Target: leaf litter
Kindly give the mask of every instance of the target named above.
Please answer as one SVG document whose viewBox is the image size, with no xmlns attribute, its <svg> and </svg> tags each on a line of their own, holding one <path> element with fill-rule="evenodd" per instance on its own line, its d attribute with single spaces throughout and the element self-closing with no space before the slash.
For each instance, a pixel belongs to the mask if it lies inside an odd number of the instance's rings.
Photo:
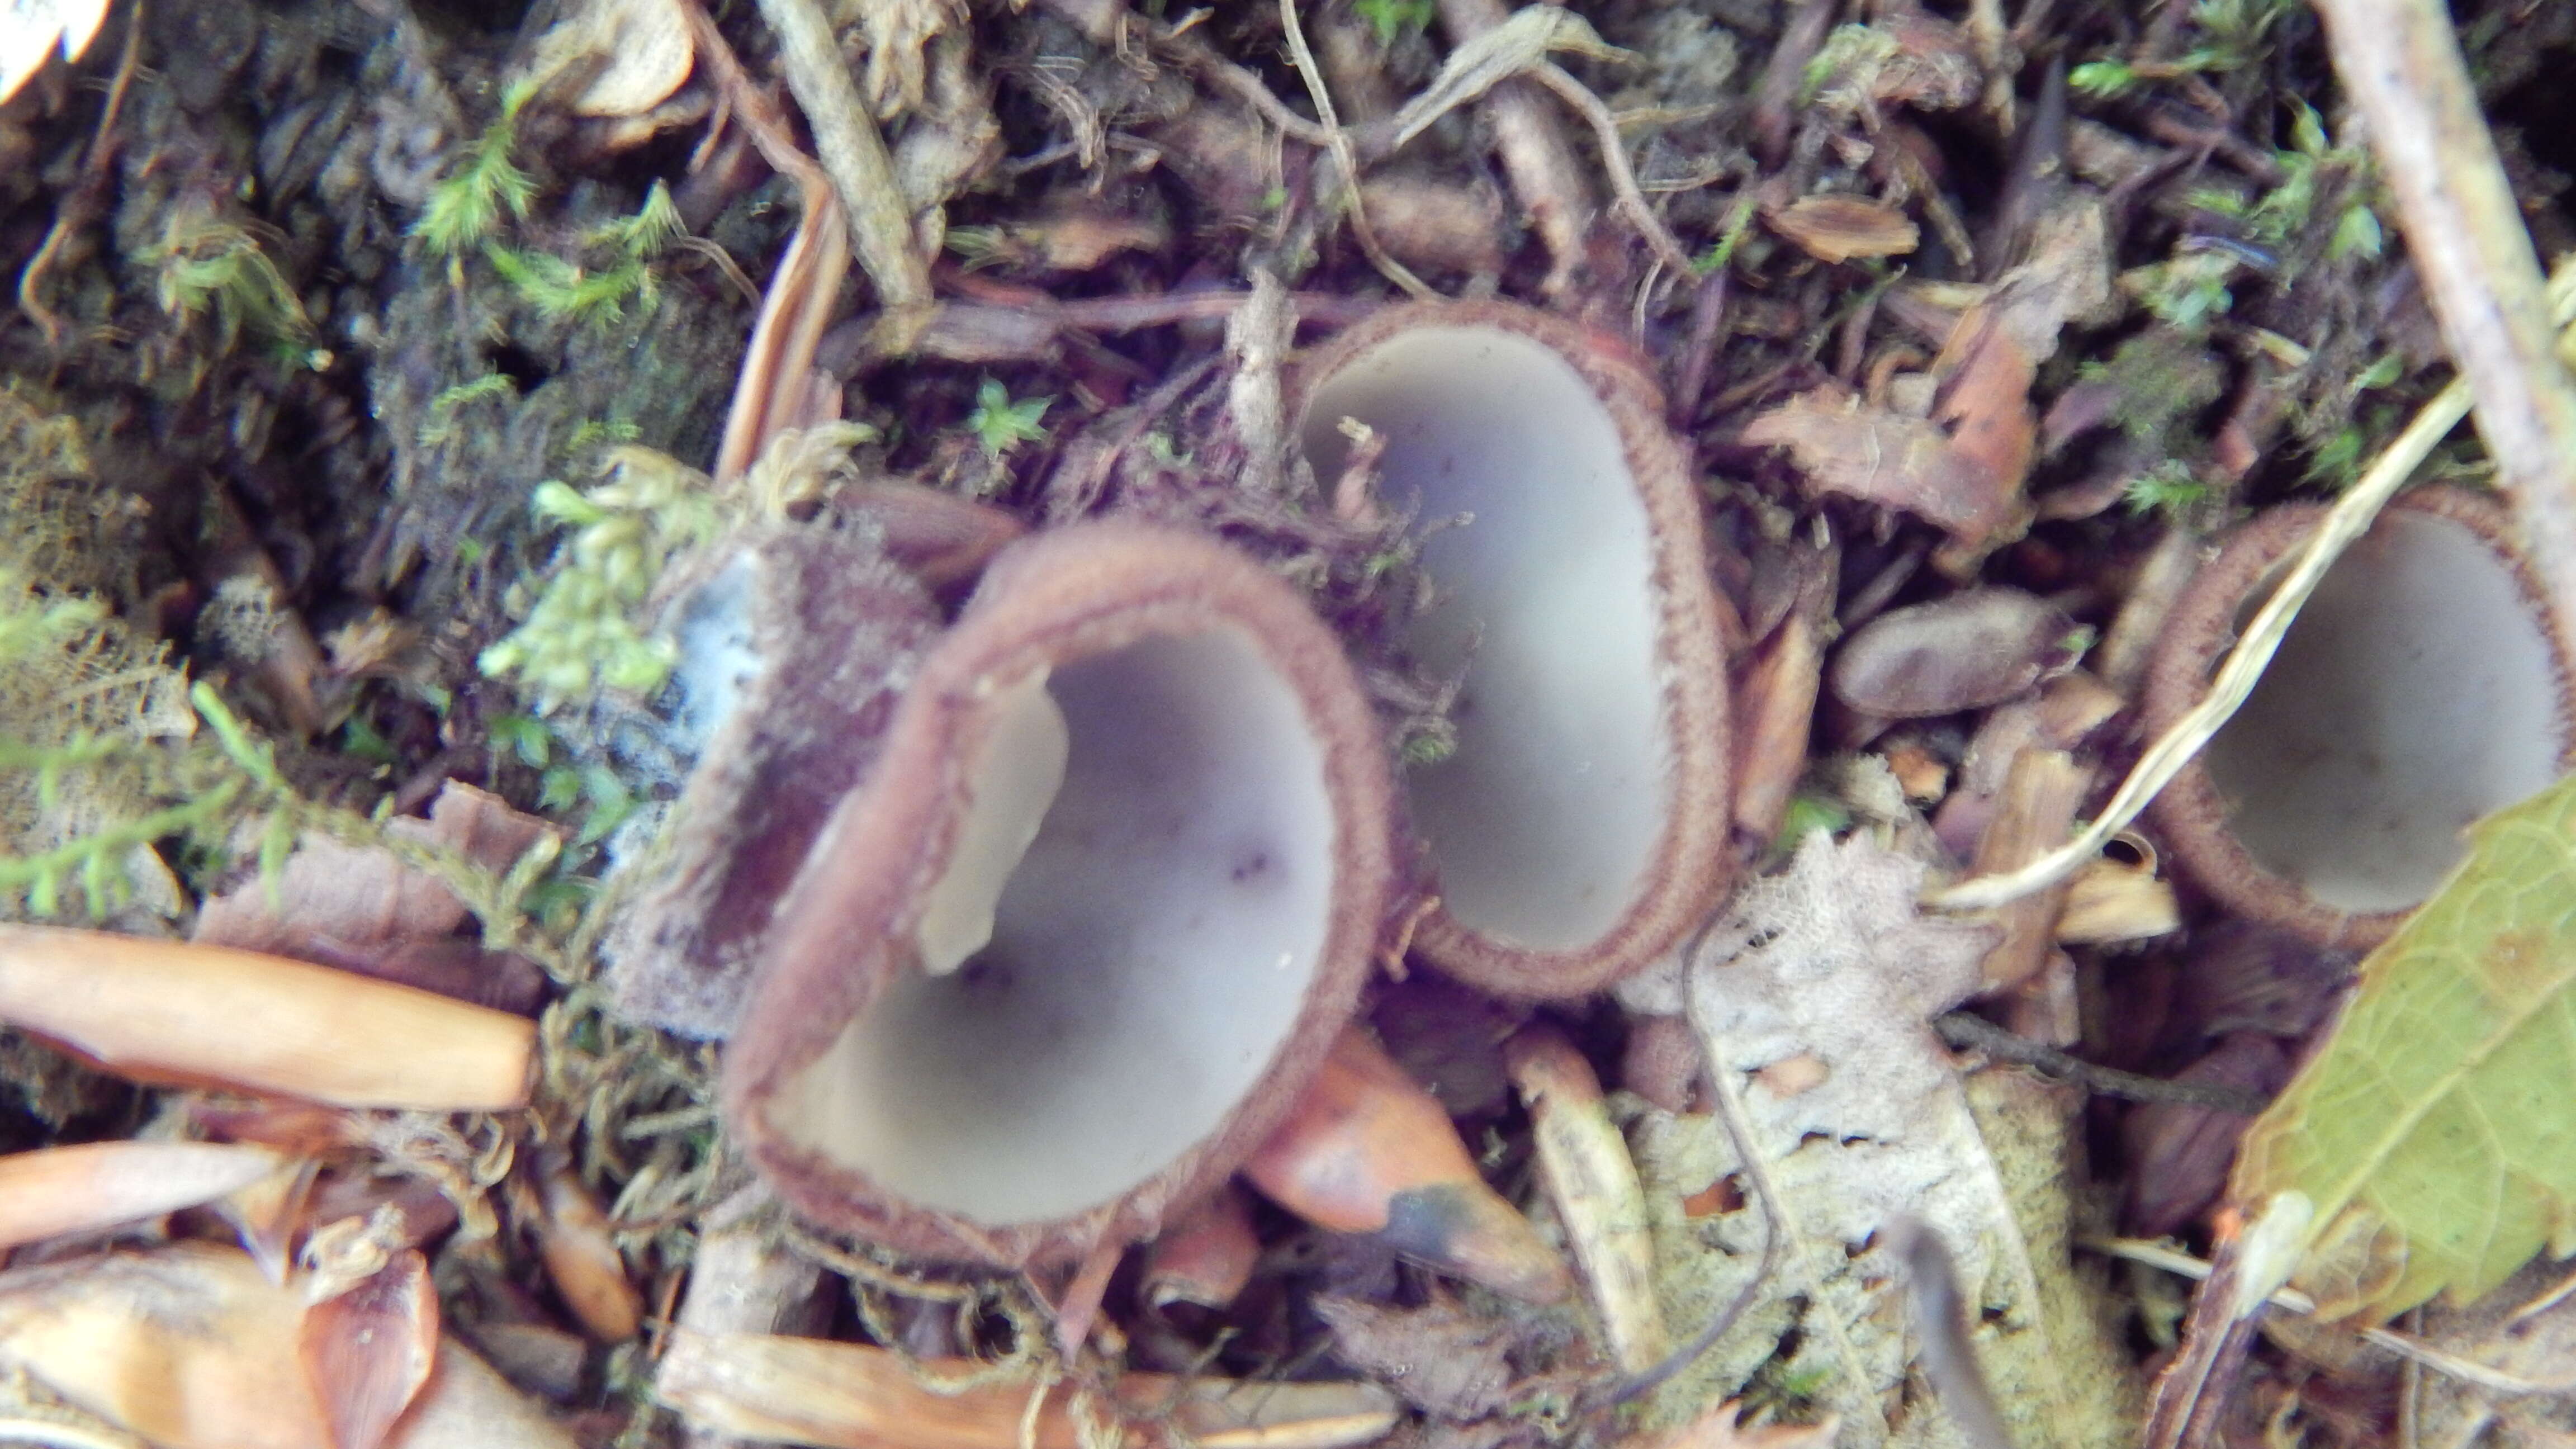
<svg viewBox="0 0 2576 1449">
<path fill-rule="evenodd" d="M 1845 1445 L 1949 1445 L 1965 1442 L 1910 1376 L 1901 1278 L 1872 1237 L 1900 1214 L 1921 1219 L 1956 1256 L 1976 1322 L 1975 1343 L 2021 1444 L 2079 1446 L 2118 1442 L 2135 1422 L 2140 1384 L 2108 1325 L 2099 1285 L 2080 1277 L 2070 1255 L 2076 1177 L 2068 1157 L 2073 1105 L 2057 1090 L 2009 1069 L 1963 1075 L 1925 1023 L 1977 991 L 1989 930 L 1917 914 L 1923 866 L 1857 836 L 1838 843 L 1818 832 L 1803 842 L 1785 874 L 1752 881 L 1685 966 L 1670 965 L 1622 989 L 1630 1009 L 1692 1016 L 1718 1070 L 1741 1078 L 1756 1151 L 1780 1198 L 1783 1265 L 1716 1351 L 1665 1386 L 1650 1413 L 1667 1422 L 1760 1382 L 1843 1416 Z M 1763 1259 L 1763 1193 L 1746 1191 L 1742 1210 L 1694 1218 L 1684 1200 L 1747 1172 L 1717 1120 L 1638 1106 L 1631 1131 L 1655 1224 L 1668 1308 L 1675 1323 L 1707 1322 L 1755 1276 Z"/>
</svg>

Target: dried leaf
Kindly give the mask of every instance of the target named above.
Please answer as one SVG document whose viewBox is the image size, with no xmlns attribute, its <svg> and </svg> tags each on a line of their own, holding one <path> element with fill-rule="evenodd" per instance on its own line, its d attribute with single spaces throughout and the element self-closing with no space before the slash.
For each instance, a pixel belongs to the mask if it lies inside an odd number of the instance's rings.
<svg viewBox="0 0 2576 1449">
<path fill-rule="evenodd" d="M 191 937 L 194 942 L 285 956 L 394 981 L 496 1008 L 532 1011 L 544 987 L 543 975 L 531 962 L 483 951 L 455 934 L 467 921 L 467 908 L 439 879 L 406 863 L 389 849 L 351 846 L 317 833 L 306 833 L 272 879 L 264 872 L 205 902 Z M 432 805 L 429 820 L 396 819 L 385 827 L 393 838 L 451 852 L 481 869 L 504 874 L 555 827 L 471 786 L 448 780 Z"/>
<path fill-rule="evenodd" d="M 2317 1204 L 2317 1232 L 2294 1281 L 2319 1299 L 2321 1313 L 2385 1318 L 2448 1290 L 2456 1301 L 2475 1298 L 2503 1281 L 2545 1247 L 2555 1257 L 2576 1251 L 2576 1119 L 2568 1091 L 2576 1072 L 2576 776 L 2471 828 L 2471 851 L 2441 890 L 2363 962 L 2358 993 L 2328 1043 L 2246 1135 L 2230 1190 L 2240 1203 L 2259 1204 L 2284 1191 L 2302 1191 Z"/>
<path fill-rule="evenodd" d="M 576 115 L 603 117 L 637 117 L 666 100 L 686 81 L 694 65 L 694 44 L 688 20 L 677 0 L 591 0 L 559 25 L 557 34 L 572 31 L 579 51 L 603 64 L 568 108 Z"/>
<path fill-rule="evenodd" d="M 1415 1406 L 1440 1417 L 1461 1421 L 1481 1418 L 1503 1407 L 1515 1377 L 1508 1356 L 1516 1336 L 1510 1323 L 1473 1315 L 1444 1298 L 1417 1310 L 1386 1308 L 1356 1298 L 1317 1297 L 1313 1308 L 1334 1333 L 1334 1357 L 1349 1367 L 1389 1385 Z"/>
<path fill-rule="evenodd" d="M 509 1109 L 524 1104 L 529 1090 L 536 1027 L 530 1020 L 287 958 L 101 932 L 0 925 L 0 1019 L 62 1042 L 122 1076 L 149 1081 L 211 1081 L 353 1107 L 410 1107 L 436 1111 Z"/>
<path fill-rule="evenodd" d="M 1626 1449 L 1832 1449 L 1840 1420 L 1830 1416 L 1821 1423 L 1809 1425 L 1768 1425 L 1752 1427 L 1740 1425 L 1741 1402 L 1731 1400 L 1712 1407 L 1698 1419 L 1678 1429 L 1630 1440 Z"/>
<path fill-rule="evenodd" d="M 1835 493 L 1921 516 L 1963 541 L 1982 540 L 2008 524 L 2017 501 L 2019 478 L 2006 478 L 1955 448 L 1949 435 L 1935 422 L 1867 405 L 1835 388 L 1820 388 L 1751 419 L 1740 436 L 1747 445 L 1788 447 L 1811 492 Z"/>
<path fill-rule="evenodd" d="M 2110 1444 L 2125 1438 L 2138 1393 L 2132 1370 L 2070 1262 L 2067 1145 L 2072 1105 L 2062 1097 L 2004 1096 L 1990 1129 L 1976 1114 L 2026 1077 L 1964 1085 L 1924 1022 L 1976 989 L 1988 931 L 1916 915 L 1922 866 L 1857 839 L 1838 846 L 1819 832 L 1802 845 L 1787 875 L 1750 882 L 1686 977 L 1695 1012 L 1723 1072 L 1749 1075 L 1795 1063 L 1745 1088 L 1757 1148 L 1785 1202 L 1783 1266 L 1733 1333 L 1694 1370 L 1675 1379 L 1657 1406 L 1667 1416 L 1737 1393 L 1795 1329 L 1799 1344 L 1782 1369 L 1819 1380 L 1816 1402 L 1843 1415 L 1843 1445 L 1953 1444 L 1955 1433 L 1919 1392 L 1895 1394 L 1908 1376 L 1908 1351 L 1891 1298 L 1900 1276 L 1868 1244 L 1880 1225 L 1900 1212 L 1922 1219 L 1952 1248 L 1979 1324 L 1975 1346 L 2025 1446 Z M 1711 1315 L 1757 1271 L 1765 1210 L 1757 1197 L 1693 1220 L 1683 1200 L 1745 1171 L 1710 1120 L 1646 1112 L 1634 1130 L 1672 1318 L 1682 1324 Z M 1676 971 L 1623 993 L 1635 1007 L 1680 997 Z"/>
<path fill-rule="evenodd" d="M 641 1330 L 642 1303 L 615 1242 L 610 1219 L 568 1163 L 546 1170 L 542 1183 L 543 1218 L 539 1226 L 540 1253 L 549 1278 L 581 1324 L 599 1341 L 613 1343 L 632 1338 Z"/>
<path fill-rule="evenodd" d="M 0 1250 L 69 1233 L 91 1231 L 193 1207 L 247 1187 L 280 1169 L 280 1157 L 260 1147 L 184 1142 L 116 1141 L 45 1149 L 0 1157 Z"/>
<path fill-rule="evenodd" d="M 0 1274 L 0 1362 L 18 1365 L 64 1399 L 169 1449 L 329 1449 L 321 1412 L 294 1348 L 304 1305 L 297 1292 L 270 1283 L 247 1256 L 235 1251 L 185 1243 L 146 1254 L 79 1260 Z"/>
<path fill-rule="evenodd" d="M 108 9 L 107 0 L 8 0 L 0 9 L 0 103 L 8 100 L 59 50 L 68 61 L 79 61 L 94 37 Z"/>
<path fill-rule="evenodd" d="M 1119 1377 L 1112 1400 L 1087 1399 L 1076 1413 L 1073 1387 L 997 1377 L 991 1365 L 954 1360 L 909 1364 L 887 1350 L 840 1342 L 745 1333 L 709 1334 L 674 1328 L 655 1377 L 656 1394 L 695 1425 L 718 1433 L 842 1449 L 1077 1449 L 1099 1441 L 1082 1426 L 1114 1425 L 1128 1414 L 1163 1423 L 1201 1449 L 1259 1449 L 1268 1444 L 1333 1449 L 1375 1442 L 1400 1418 L 1395 1396 L 1373 1385 L 1350 1383 L 1256 1383 L 1131 1373 Z M 950 1392 L 932 1392 L 923 1379 L 958 1385 Z"/>
<path fill-rule="evenodd" d="M 428 1379 L 438 1351 L 440 1311 L 425 1258 L 417 1250 L 402 1253 L 373 1276 L 306 1309 L 299 1336 L 299 1356 L 315 1388 L 336 1449 L 377 1449 Z"/>
<path fill-rule="evenodd" d="M 1857 257 L 1883 257 L 1910 253 L 1920 244 L 1919 228 L 1898 208 L 1865 198 L 1845 195 L 1815 195 L 1802 198 L 1765 216 L 1770 226 L 1810 255 L 1830 263 L 1841 263 Z"/>
</svg>

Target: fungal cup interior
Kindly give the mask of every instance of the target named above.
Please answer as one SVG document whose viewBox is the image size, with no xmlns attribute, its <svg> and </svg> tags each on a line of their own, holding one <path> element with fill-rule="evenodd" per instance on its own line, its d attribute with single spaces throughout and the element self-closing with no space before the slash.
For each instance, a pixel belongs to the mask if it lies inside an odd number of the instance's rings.
<svg viewBox="0 0 2576 1449">
<path fill-rule="evenodd" d="M 1440 593 L 1406 642 L 1416 660 L 1438 675 L 1464 678 L 1453 712 L 1458 748 L 1445 760 L 1408 769 L 1405 779 L 1414 826 L 1436 853 L 1443 906 L 1467 928 L 1538 951 L 1579 949 L 1610 930 L 1636 897 L 1665 832 L 1671 751 L 1665 734 L 1650 524 L 1617 425 L 1584 376 L 1548 346 L 1500 326 L 1410 327 L 1357 356 L 1326 379 L 1308 401 L 1301 443 L 1319 478 L 1332 479 L 1349 453 L 1339 422 L 1356 418 L 1387 440 L 1379 475 L 1384 498 L 1417 518 L 1425 536 L 1423 560 Z"/>
<path fill-rule="evenodd" d="M 993 903 L 990 941 L 945 972 L 908 968 L 768 1110 L 779 1131 L 909 1201 L 997 1227 L 1050 1220 L 1093 1208 L 1135 1188 L 1218 1128 L 1266 1070 L 1298 1020 L 1329 931 L 1336 837 L 1323 754 L 1294 691 L 1239 629 L 1224 625 L 1186 636 L 1156 635 L 1054 669 L 1042 686 L 1064 723 L 1061 736 L 1003 689 L 960 841 L 1025 837 L 1031 792 L 1052 785 L 1058 748 L 1062 781 Z"/>
<path fill-rule="evenodd" d="M 2210 776 L 2229 806 L 2229 828 L 2255 860 L 2330 908 L 2359 913 L 2408 909 L 2424 901 L 2465 854 L 2464 828 L 2485 814 L 2541 790 L 2556 778 L 2567 731 L 2553 651 L 2515 572 L 2474 529 L 2424 509 L 2392 509 L 2332 567 L 2298 617 L 2253 695 L 2205 752 Z M 2268 595 L 2285 566 L 2252 593 L 2239 627 Z"/>
</svg>

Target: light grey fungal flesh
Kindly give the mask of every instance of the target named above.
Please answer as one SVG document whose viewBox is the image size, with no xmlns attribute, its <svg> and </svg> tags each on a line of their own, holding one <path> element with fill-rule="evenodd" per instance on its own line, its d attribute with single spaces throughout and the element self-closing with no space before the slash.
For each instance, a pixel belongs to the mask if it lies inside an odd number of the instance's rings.
<svg viewBox="0 0 2576 1449">
<path fill-rule="evenodd" d="M 921 660 L 866 783 L 839 802 L 777 916 L 750 1007 L 723 1060 L 724 1110 L 753 1162 L 795 1209 L 813 1220 L 922 1255 L 1014 1264 L 1075 1258 L 1103 1240 L 1135 1241 L 1224 1180 L 1285 1113 L 1354 1008 L 1388 905 L 1391 805 L 1382 737 L 1339 644 L 1290 589 L 1248 557 L 1192 533 L 1094 522 L 1051 531 L 1005 549 L 954 626 Z"/>
<path fill-rule="evenodd" d="M 2489 498 L 2449 487 L 2427 487 L 2401 495 L 2331 568 L 2295 620 L 2251 698 L 2157 802 L 2154 817 L 2188 873 L 2231 908 L 2329 946 L 2365 948 L 2383 939 L 2438 887 L 2465 855 L 2467 825 L 2550 784 L 2576 759 L 2576 700 L 2571 700 L 2567 654 L 2515 543 L 2512 520 Z M 2211 673 L 2319 525 L 2324 507 L 2298 503 L 2270 509 L 2230 537 L 2188 588 L 2155 658 L 2147 694 L 2148 725 L 2159 734 L 2206 693 Z"/>
<path fill-rule="evenodd" d="M 1336 338 L 1298 368 L 1300 444 L 1319 478 L 1335 478 L 1349 455 L 1348 419 L 1383 439 L 1380 496 L 1423 528 L 1422 562 L 1438 594 L 1404 641 L 1417 664 L 1460 683 L 1453 713 L 1457 747 L 1445 758 L 1404 772 L 1410 824 L 1424 851 L 1438 901 L 1413 940 L 1442 969 L 1501 994 L 1528 999 L 1588 994 L 1670 950 L 1720 903 L 1729 875 L 1727 692 L 1705 530 L 1683 450 L 1661 422 L 1661 397 L 1621 342 L 1516 304 L 1485 302 L 1391 308 Z"/>
</svg>

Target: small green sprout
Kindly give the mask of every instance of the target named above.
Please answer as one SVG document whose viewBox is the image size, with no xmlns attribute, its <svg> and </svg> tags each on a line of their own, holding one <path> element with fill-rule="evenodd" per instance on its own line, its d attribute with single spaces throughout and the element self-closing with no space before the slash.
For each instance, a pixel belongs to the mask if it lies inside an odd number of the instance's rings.
<svg viewBox="0 0 2576 1449">
<path fill-rule="evenodd" d="M 967 420 L 968 429 L 973 432 L 987 456 L 998 461 L 1022 444 L 1045 438 L 1041 420 L 1054 400 L 1051 396 L 1013 401 L 1001 382 L 987 376 L 979 387 L 977 405 Z"/>
<path fill-rule="evenodd" d="M 2068 85 L 2079 94 L 2097 100 L 2113 99 L 2130 91 L 2138 84 L 2140 77 L 2131 66 L 2121 61 L 2108 59 L 2083 63 L 2072 68 L 2067 75 Z"/>
<path fill-rule="evenodd" d="M 2329 259 L 2339 260 L 2352 255 L 2375 260 L 2382 254 L 2385 236 L 2376 214 L 2367 203 L 2356 201 L 2347 207 L 2339 218 L 2328 248 Z"/>
<path fill-rule="evenodd" d="M 1800 791 L 1790 802 L 1771 847 L 1772 853 L 1784 856 L 1794 851 L 1807 836 L 1820 829 L 1838 835 L 1852 824 L 1851 812 L 1842 802 L 1829 796 Z"/>
<path fill-rule="evenodd" d="M 431 188 L 423 211 L 411 229 L 433 254 L 454 259 L 495 235 L 503 213 L 523 221 L 536 190 L 534 179 L 513 161 L 518 116 L 535 87 L 523 84 L 506 90 L 499 118 L 468 146 L 456 168 Z"/>
<path fill-rule="evenodd" d="M 2125 502 L 2132 515 L 2160 513 L 2174 518 L 2206 500 L 2210 493 L 2209 485 L 2194 475 L 2188 465 L 2178 460 L 2166 460 L 2131 480 L 2125 491 Z"/>
<path fill-rule="evenodd" d="M 506 283 L 543 316 L 596 324 L 618 321 L 631 298 L 649 303 L 658 291 L 650 270 L 641 261 L 629 260 L 604 270 L 591 271 L 547 252 L 517 250 L 486 243 L 483 253 Z"/>
<path fill-rule="evenodd" d="M 683 234 L 686 227 L 665 184 L 657 178 L 636 214 L 608 222 L 593 229 L 586 238 L 589 244 L 611 249 L 628 261 L 640 263 L 658 256 L 673 239 Z"/>
<path fill-rule="evenodd" d="M 1403 37 L 1424 33 L 1435 13 L 1434 0 L 1353 0 L 1353 12 L 1371 25 L 1381 49 L 1391 48 Z"/>
</svg>

